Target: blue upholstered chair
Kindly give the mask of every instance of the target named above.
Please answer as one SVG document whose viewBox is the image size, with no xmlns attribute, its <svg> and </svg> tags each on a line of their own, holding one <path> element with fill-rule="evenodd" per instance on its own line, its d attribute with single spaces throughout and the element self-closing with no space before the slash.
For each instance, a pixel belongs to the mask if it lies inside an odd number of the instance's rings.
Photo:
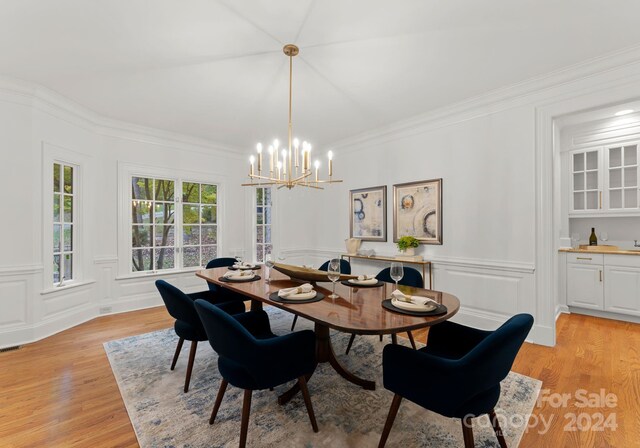
<svg viewBox="0 0 640 448">
<path fill-rule="evenodd" d="M 348 260 L 340 259 L 340 270 L 341 274 L 347 274 L 347 275 L 351 274 L 351 266 Z M 323 271 L 328 271 L 328 267 L 331 260 L 328 260 L 317 269 Z M 293 332 L 299 315 L 294 315 L 294 317 L 291 328 Z"/>
<path fill-rule="evenodd" d="M 198 342 L 207 340 L 207 336 L 203 326 L 195 309 L 193 300 L 179 289 L 163 280 L 157 280 L 155 284 L 161 296 L 170 315 L 176 319 L 174 326 L 175 331 L 179 338 L 178 344 L 173 359 L 170 370 L 174 370 L 176 364 L 185 339 L 191 342 L 191 346 L 188 363 L 184 387 L 184 392 L 188 391 L 192 371 Z M 245 311 L 243 302 L 228 302 L 216 304 L 220 309 L 232 314 L 241 313 Z"/>
<path fill-rule="evenodd" d="M 272 335 L 267 314 L 263 311 L 254 311 L 232 316 L 206 301 L 198 300 L 195 305 L 212 347 L 219 354 L 218 366 L 222 379 L 209 422 L 213 425 L 228 384 L 244 389 L 244 397 L 241 421 L 240 448 L 244 447 L 246 443 L 252 391 L 271 388 L 297 378 L 314 432 L 318 430 L 306 382 L 305 376 L 312 374 L 317 364 L 315 352 L 315 335 L 313 331 L 307 330 L 280 336 Z"/>
<path fill-rule="evenodd" d="M 387 345 L 383 352 L 383 369 L 384 387 L 395 393 L 378 448 L 384 447 L 402 399 L 405 398 L 427 409 L 447 417 L 461 419 L 465 448 L 474 447 L 471 419 L 488 413 L 501 448 L 506 448 L 506 443 L 493 410 L 500 396 L 500 382 L 508 375 L 517 354 L 533 324 L 533 317 L 528 314 L 520 314 L 511 318 L 495 331 L 485 331 L 471 328 L 447 321 L 434 326 L 429 330 L 427 347 L 415 351 L 399 345 Z"/>
<path fill-rule="evenodd" d="M 403 267 L 403 278 L 397 283 L 400 285 L 422 288 L 424 287 L 424 281 L 420 272 L 413 268 L 407 267 Z M 388 283 L 396 283 L 390 276 L 390 268 L 385 268 L 376 275 L 377 280 Z M 352 334 L 346 349 L 345 354 L 348 354 L 357 334 Z M 417 349 L 413 336 L 410 330 L 407 334 L 411 344 L 414 349 Z M 393 333 L 392 338 L 393 344 L 397 343 L 397 335 Z M 382 341 L 382 335 L 380 335 L 380 341 Z"/>
<path fill-rule="evenodd" d="M 249 299 L 245 296 L 237 292 L 231 291 L 213 283 L 207 282 L 208 290 L 198 292 L 189 294 L 192 300 L 202 299 L 214 304 L 232 301 L 237 301 L 241 302 Z M 237 258 L 225 257 L 209 260 L 206 266 L 206 269 L 210 269 L 220 267 L 226 267 L 231 266 L 237 262 Z"/>
</svg>

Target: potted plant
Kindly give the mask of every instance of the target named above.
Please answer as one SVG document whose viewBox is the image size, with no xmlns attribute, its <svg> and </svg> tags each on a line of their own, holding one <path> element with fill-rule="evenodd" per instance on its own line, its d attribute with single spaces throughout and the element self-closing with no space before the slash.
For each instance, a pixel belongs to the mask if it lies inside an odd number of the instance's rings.
<svg viewBox="0 0 640 448">
<path fill-rule="evenodd" d="M 404 236 L 399 238 L 396 244 L 400 252 L 404 255 L 411 256 L 415 255 L 415 248 L 419 247 L 420 241 L 414 237 L 410 236 Z"/>
</svg>

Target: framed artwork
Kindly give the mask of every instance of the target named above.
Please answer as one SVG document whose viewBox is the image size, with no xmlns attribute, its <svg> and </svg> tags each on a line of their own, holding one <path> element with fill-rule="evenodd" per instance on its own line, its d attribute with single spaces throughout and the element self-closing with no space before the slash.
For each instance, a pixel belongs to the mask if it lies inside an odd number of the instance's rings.
<svg viewBox="0 0 640 448">
<path fill-rule="evenodd" d="M 418 239 L 423 244 L 442 244 L 442 178 L 423 181 L 399 184 L 393 186 L 394 199 L 393 204 L 393 242 L 404 236 L 412 236 Z"/>
<path fill-rule="evenodd" d="M 379 186 L 375 187 L 350 190 L 350 237 L 360 239 L 363 241 L 387 241 L 386 216 L 387 209 L 386 204 L 386 198 L 387 190 L 386 186 Z"/>
</svg>

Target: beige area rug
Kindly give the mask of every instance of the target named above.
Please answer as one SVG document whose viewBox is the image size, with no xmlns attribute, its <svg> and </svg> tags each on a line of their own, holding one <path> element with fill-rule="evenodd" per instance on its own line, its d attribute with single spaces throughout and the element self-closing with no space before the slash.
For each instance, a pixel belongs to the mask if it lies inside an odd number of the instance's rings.
<svg viewBox="0 0 640 448">
<path fill-rule="evenodd" d="M 238 445 L 242 402 L 242 390 L 229 386 L 214 426 L 209 426 L 208 420 L 221 379 L 217 367 L 217 356 L 206 342 L 199 344 L 189 393 L 182 392 L 188 354 L 187 342 L 175 370 L 168 370 L 178 339 L 172 328 L 160 331 L 108 342 L 104 346 L 141 447 L 230 447 Z M 358 336 L 348 356 L 338 356 L 350 370 L 362 377 L 376 380 L 376 391 L 367 391 L 344 380 L 327 364 L 320 364 L 308 384 L 320 431 L 313 433 L 300 393 L 286 406 L 279 406 L 275 398 L 292 384 L 282 386 L 273 391 L 255 391 L 253 396 L 247 445 L 253 447 L 359 447 L 376 447 L 389 409 L 393 394 L 382 387 L 381 351 L 389 338 L 380 343 L 377 336 Z M 387 447 L 423 447 L 446 448 L 463 446 L 460 420 L 441 417 L 404 399 L 388 440 Z M 511 372 L 502 384 L 502 394 L 496 410 L 503 423 L 503 428 L 508 446 L 515 447 L 519 444 L 541 387 L 539 380 Z M 473 421 L 476 447 L 498 447 L 497 441 L 486 416 Z M 275 334 L 286 334 L 291 324 L 292 314 L 269 307 L 272 328 Z M 337 353 L 343 353 L 350 335 L 332 332 L 332 340 Z M 296 329 L 312 328 L 311 322 L 299 318 Z"/>
</svg>

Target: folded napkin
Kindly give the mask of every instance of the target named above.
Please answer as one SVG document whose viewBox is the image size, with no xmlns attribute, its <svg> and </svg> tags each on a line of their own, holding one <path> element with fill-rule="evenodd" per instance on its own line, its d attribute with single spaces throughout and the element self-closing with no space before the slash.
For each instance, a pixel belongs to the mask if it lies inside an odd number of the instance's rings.
<svg viewBox="0 0 640 448">
<path fill-rule="evenodd" d="M 300 294 L 305 294 L 309 293 L 313 291 L 313 286 L 308 283 L 303 284 L 303 285 L 296 287 L 280 289 L 278 292 L 278 297 L 285 298 L 293 295 Z"/>
<path fill-rule="evenodd" d="M 359 275 L 357 278 L 358 281 L 363 281 L 375 279 L 375 275 Z"/>
<path fill-rule="evenodd" d="M 400 291 L 396 289 L 391 294 L 392 299 L 395 299 L 396 301 L 403 302 L 430 308 L 439 304 L 432 299 L 422 296 L 414 296 L 406 295 Z"/>
<path fill-rule="evenodd" d="M 374 275 L 360 275 L 355 279 L 350 279 L 349 282 L 355 284 L 368 285 L 372 285 L 377 283 L 378 281 L 375 277 Z"/>
<path fill-rule="evenodd" d="M 252 271 L 228 271 L 224 274 L 223 278 L 233 279 L 244 279 L 251 278 L 256 274 Z"/>
<path fill-rule="evenodd" d="M 235 263 L 234 263 L 233 267 L 237 269 L 250 269 L 254 267 L 255 266 L 251 263 L 247 262 L 237 262 Z"/>
</svg>

